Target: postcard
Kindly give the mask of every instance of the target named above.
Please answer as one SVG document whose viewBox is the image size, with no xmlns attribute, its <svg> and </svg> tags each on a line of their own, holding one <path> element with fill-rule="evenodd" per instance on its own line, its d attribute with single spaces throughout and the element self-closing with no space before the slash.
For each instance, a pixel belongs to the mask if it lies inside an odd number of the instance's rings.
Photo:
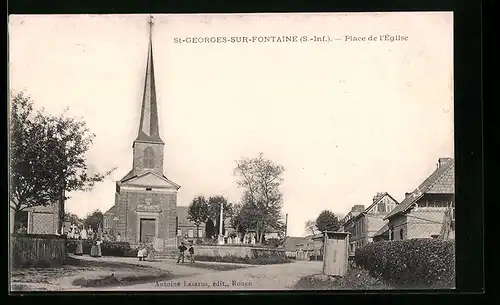
<svg viewBox="0 0 500 305">
<path fill-rule="evenodd" d="M 9 20 L 9 68 L 10 285 L 11 291 L 207 291 L 455 289 L 455 194 L 453 96 L 453 12 L 372 12 L 368 13 L 316 13 L 104 15 L 12 15 Z"/>
</svg>

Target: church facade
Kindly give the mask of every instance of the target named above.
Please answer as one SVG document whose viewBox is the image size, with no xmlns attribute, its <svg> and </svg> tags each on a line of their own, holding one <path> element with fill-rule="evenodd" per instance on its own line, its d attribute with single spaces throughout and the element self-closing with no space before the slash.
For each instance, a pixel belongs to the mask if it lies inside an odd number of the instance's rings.
<svg viewBox="0 0 500 305">
<path fill-rule="evenodd" d="M 120 240 L 135 245 L 141 242 L 153 242 L 158 243 L 159 239 L 163 245 L 165 240 L 176 240 L 177 194 L 180 186 L 167 178 L 163 172 L 165 143 L 160 137 L 159 129 L 158 106 L 156 97 L 152 41 L 150 32 L 145 81 L 138 134 L 132 146 L 133 153 L 132 168 L 123 178 L 116 182 L 115 204 L 105 216 L 109 226 L 113 228 L 113 235 L 120 235 Z"/>
</svg>

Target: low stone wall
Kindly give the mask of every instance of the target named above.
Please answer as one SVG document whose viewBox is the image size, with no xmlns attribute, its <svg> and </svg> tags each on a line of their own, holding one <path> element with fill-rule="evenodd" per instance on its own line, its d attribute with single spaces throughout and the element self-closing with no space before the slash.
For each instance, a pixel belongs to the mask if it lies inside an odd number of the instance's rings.
<svg viewBox="0 0 500 305">
<path fill-rule="evenodd" d="M 204 256 L 217 257 L 231 256 L 244 258 L 246 257 L 253 258 L 261 256 L 270 256 L 283 257 L 285 256 L 285 252 L 283 248 L 269 248 L 250 246 L 226 246 L 216 245 L 212 246 L 206 245 L 199 245 L 195 247 L 195 251 L 196 255 Z"/>
<path fill-rule="evenodd" d="M 66 241 L 66 236 L 34 234 L 11 234 L 10 239 L 10 254 L 11 262 L 13 267 L 28 267 L 32 266 L 43 267 L 47 267 L 58 266 L 64 263 L 67 256 Z"/>
</svg>

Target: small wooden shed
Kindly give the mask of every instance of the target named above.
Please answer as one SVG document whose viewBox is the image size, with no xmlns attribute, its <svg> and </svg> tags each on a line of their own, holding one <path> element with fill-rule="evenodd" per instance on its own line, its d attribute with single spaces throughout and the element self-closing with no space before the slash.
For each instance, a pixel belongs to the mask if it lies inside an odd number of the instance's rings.
<svg viewBox="0 0 500 305">
<path fill-rule="evenodd" d="M 330 232 L 326 231 L 328 232 L 323 232 L 323 237 L 322 235 L 324 249 L 323 254 L 323 274 L 333 276 L 343 276 L 346 274 L 348 267 L 348 256 L 349 232 Z"/>
</svg>

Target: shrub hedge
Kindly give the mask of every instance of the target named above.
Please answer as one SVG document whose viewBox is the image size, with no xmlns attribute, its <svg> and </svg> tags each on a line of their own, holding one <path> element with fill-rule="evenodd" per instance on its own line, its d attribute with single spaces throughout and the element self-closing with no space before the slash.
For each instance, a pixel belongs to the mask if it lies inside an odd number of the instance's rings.
<svg viewBox="0 0 500 305">
<path fill-rule="evenodd" d="M 118 242 L 104 241 L 101 245 L 101 251 L 103 256 L 133 257 L 137 255 L 137 249 L 131 249 L 129 242 Z M 68 253 L 74 253 L 78 242 L 77 240 L 67 240 L 67 249 Z M 92 240 L 83 240 L 83 254 L 89 254 L 92 246 Z"/>
<path fill-rule="evenodd" d="M 384 241 L 371 243 L 361 248 L 356 250 L 355 257 L 356 264 L 370 272 L 374 276 L 383 278 L 384 280 L 398 288 L 455 288 L 455 245 L 454 241 L 447 241 L 435 239 L 408 239 L 410 240 L 392 241 Z"/>
<path fill-rule="evenodd" d="M 223 256 L 206 256 L 196 255 L 195 258 L 196 261 L 220 262 L 227 263 L 252 264 L 250 265 L 263 265 L 278 264 L 289 263 L 292 261 L 282 256 L 260 256 L 252 258 L 248 257 L 249 256 L 244 257 L 240 257 L 231 255 Z"/>
</svg>

